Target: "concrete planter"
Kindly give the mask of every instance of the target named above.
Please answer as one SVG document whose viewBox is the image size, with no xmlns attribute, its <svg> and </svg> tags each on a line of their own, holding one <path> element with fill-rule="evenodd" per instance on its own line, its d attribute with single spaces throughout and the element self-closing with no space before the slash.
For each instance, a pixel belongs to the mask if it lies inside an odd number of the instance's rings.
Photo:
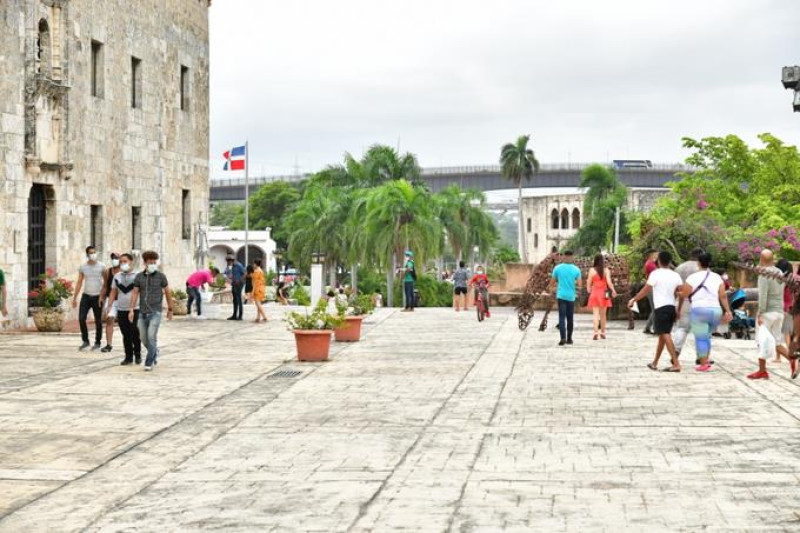
<svg viewBox="0 0 800 533">
<path fill-rule="evenodd" d="M 32 308 L 32 316 L 38 331 L 43 332 L 61 332 L 63 328 L 64 314 L 63 310 L 56 308 Z"/>
<path fill-rule="evenodd" d="M 294 332 L 299 361 L 316 362 L 328 360 L 331 340 L 332 330 L 294 330 Z"/>
<path fill-rule="evenodd" d="M 173 300 L 173 316 L 184 316 L 188 315 L 187 300 Z"/>
<path fill-rule="evenodd" d="M 362 322 L 364 318 L 363 316 L 349 316 L 345 318 L 345 324 L 335 330 L 335 340 L 338 342 L 356 342 L 360 340 Z"/>
</svg>

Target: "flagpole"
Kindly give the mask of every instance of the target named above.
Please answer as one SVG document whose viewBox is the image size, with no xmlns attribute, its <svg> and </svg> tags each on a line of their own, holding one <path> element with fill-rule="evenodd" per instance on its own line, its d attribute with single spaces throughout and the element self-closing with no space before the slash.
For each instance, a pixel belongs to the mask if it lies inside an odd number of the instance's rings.
<svg viewBox="0 0 800 533">
<path fill-rule="evenodd" d="M 249 160 L 249 141 L 246 141 L 245 148 L 245 257 L 245 265 L 249 265 L 249 167 L 250 169 Z"/>
</svg>

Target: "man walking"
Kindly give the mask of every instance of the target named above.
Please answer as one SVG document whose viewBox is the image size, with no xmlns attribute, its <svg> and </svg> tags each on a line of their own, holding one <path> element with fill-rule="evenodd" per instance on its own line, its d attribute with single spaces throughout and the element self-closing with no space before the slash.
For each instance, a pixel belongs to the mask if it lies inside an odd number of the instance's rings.
<svg viewBox="0 0 800 533">
<path fill-rule="evenodd" d="M 691 303 L 689 299 L 684 299 L 680 306 L 678 319 L 674 333 L 674 344 L 676 353 L 679 358 L 691 328 Z M 690 253 L 690 260 L 684 262 L 676 267 L 675 272 L 680 276 L 684 283 L 688 277 L 701 270 L 698 260 L 700 256 L 704 253 L 703 249 L 698 247 L 693 249 Z"/>
<path fill-rule="evenodd" d="M 79 275 L 72 303 L 73 308 L 79 307 L 77 299 L 83 287 L 83 293 L 81 297 L 79 311 L 79 323 L 82 340 L 79 350 L 83 351 L 90 346 L 89 334 L 87 324 L 88 312 L 92 309 L 95 325 L 95 343 L 91 350 L 101 350 L 103 324 L 100 298 L 105 290 L 105 266 L 97 260 L 97 254 L 94 246 L 88 246 L 85 251 L 87 260 L 79 269 Z"/>
<path fill-rule="evenodd" d="M 111 285 L 109 300 L 109 307 L 117 308 L 117 320 L 123 340 L 124 352 L 124 358 L 120 365 L 141 364 L 141 344 L 138 326 L 139 311 L 137 306 L 132 305 L 134 282 L 137 274 L 132 271 L 133 257 L 127 253 L 122 253 L 119 258 L 119 272 L 115 275 Z M 134 313 L 131 319 L 130 312 Z"/>
<path fill-rule="evenodd" d="M 558 305 L 560 338 L 559 347 L 568 344 L 573 344 L 572 338 L 574 326 L 574 310 L 577 293 L 576 289 L 582 286 L 581 270 L 574 263 L 573 251 L 565 251 L 562 257 L 562 262 L 554 268 L 550 282 L 550 293 L 556 292 Z"/>
<path fill-rule="evenodd" d="M 416 275 L 415 264 L 413 259 L 414 255 L 412 251 L 406 251 L 405 254 L 404 275 L 403 279 L 405 300 L 405 305 L 404 312 L 414 312 L 415 301 L 414 286 L 417 277 Z"/>
<path fill-rule="evenodd" d="M 166 297 L 168 310 L 166 319 L 173 320 L 173 304 L 166 276 L 158 270 L 158 254 L 153 251 L 147 251 L 142 254 L 142 258 L 145 264 L 145 269 L 136 275 L 133 283 L 134 287 L 129 315 L 131 322 L 135 319 L 135 309 L 138 303 L 140 311 L 137 323 L 141 340 L 147 350 L 144 371 L 152 371 L 156 365 L 159 353 L 157 337 L 162 315 L 164 297 Z"/>
<path fill-rule="evenodd" d="M 676 320 L 678 304 L 676 296 L 684 282 L 679 274 L 670 269 L 672 258 L 668 252 L 663 251 L 658 254 L 658 262 L 659 268 L 651 273 L 646 284 L 637 295 L 628 302 L 628 308 L 633 307 L 634 303 L 651 294 L 654 302 L 654 318 L 653 329 L 658 338 L 657 348 L 653 362 L 646 366 L 655 372 L 658 368 L 658 362 L 666 346 L 671 358 L 672 366 L 666 369 L 667 372 L 680 372 L 681 369 L 671 335 L 672 329 Z"/>
<path fill-rule="evenodd" d="M 784 312 L 784 283 L 780 281 L 764 276 L 759 276 L 758 283 L 758 307 L 757 324 L 760 329 L 764 325 L 775 340 L 776 352 L 788 359 L 789 354 L 782 331 Z M 782 273 L 774 264 L 774 256 L 772 250 L 766 249 L 761 252 L 760 259 L 760 266 L 766 271 L 781 277 Z M 766 359 L 758 358 L 759 370 L 748 375 L 748 379 L 769 379 L 769 374 L 766 368 Z M 795 361 L 791 360 L 793 374 L 795 369 Z"/>
<path fill-rule="evenodd" d="M 188 297 L 187 307 L 190 319 L 192 316 L 192 307 L 194 302 L 196 302 L 197 315 L 197 319 L 202 320 L 206 318 L 202 314 L 202 298 L 201 291 L 208 287 L 205 286 L 212 284 L 219 272 L 218 268 L 212 267 L 208 269 L 199 270 L 190 275 L 186 282 L 186 289 Z"/>
<path fill-rule="evenodd" d="M 114 278 L 120 271 L 119 267 L 120 263 L 119 259 L 120 255 L 117 251 L 110 254 L 111 263 L 111 267 L 106 270 L 104 287 L 100 299 L 101 308 L 103 309 L 103 315 L 105 323 L 106 346 L 101 349 L 101 352 L 106 353 L 111 352 L 113 348 L 113 339 L 114 325 L 118 318 L 117 314 L 118 310 L 109 299 L 110 293 Z"/>
<path fill-rule="evenodd" d="M 650 274 L 658 268 L 657 261 L 658 253 L 659 252 L 653 249 L 649 249 L 645 255 L 646 259 L 644 267 L 645 275 L 645 284 L 648 281 Z M 655 306 L 652 291 L 647 296 L 651 311 L 643 333 L 651 335 L 653 334 L 653 327 L 655 316 Z"/>
<path fill-rule="evenodd" d="M 243 316 L 243 304 L 242 295 L 246 274 L 246 268 L 232 255 L 227 255 L 226 260 L 227 266 L 224 274 L 231 287 L 233 299 L 233 314 L 227 319 L 241 321 Z"/>
</svg>

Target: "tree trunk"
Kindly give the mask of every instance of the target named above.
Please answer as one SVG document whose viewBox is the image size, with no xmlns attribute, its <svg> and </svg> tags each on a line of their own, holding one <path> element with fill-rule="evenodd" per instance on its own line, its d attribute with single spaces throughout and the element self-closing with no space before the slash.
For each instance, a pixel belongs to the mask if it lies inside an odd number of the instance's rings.
<svg viewBox="0 0 800 533">
<path fill-rule="evenodd" d="M 331 264 L 329 272 L 329 284 L 332 290 L 335 288 L 337 279 L 337 264 L 334 260 Z"/>
<path fill-rule="evenodd" d="M 395 255 L 393 250 L 390 255 L 387 267 L 387 290 L 386 307 L 394 307 L 393 295 L 393 291 L 395 264 Z"/>
<path fill-rule="evenodd" d="M 358 264 L 357 262 L 352 265 L 351 280 L 352 287 L 352 291 L 354 295 L 358 293 Z"/>
<path fill-rule="evenodd" d="M 522 191 L 522 180 L 520 179 L 518 183 L 518 218 L 519 222 L 518 227 L 518 233 L 519 251 L 522 263 L 528 263 L 527 249 L 525 236 L 524 233 L 524 229 Z"/>
</svg>

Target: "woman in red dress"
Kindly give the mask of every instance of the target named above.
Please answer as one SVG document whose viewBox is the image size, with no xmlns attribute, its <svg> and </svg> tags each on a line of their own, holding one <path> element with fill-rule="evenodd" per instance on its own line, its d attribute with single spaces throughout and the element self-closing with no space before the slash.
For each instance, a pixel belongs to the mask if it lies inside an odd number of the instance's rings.
<svg viewBox="0 0 800 533">
<path fill-rule="evenodd" d="M 612 299 L 617 296 L 611 277 L 610 269 L 605 267 L 604 262 L 604 256 L 601 254 L 597 254 L 594 259 L 593 267 L 589 270 L 587 278 L 587 289 L 589 293 L 588 307 L 593 310 L 593 315 L 594 333 L 593 340 L 606 339 L 607 309 L 612 306 Z"/>
</svg>

